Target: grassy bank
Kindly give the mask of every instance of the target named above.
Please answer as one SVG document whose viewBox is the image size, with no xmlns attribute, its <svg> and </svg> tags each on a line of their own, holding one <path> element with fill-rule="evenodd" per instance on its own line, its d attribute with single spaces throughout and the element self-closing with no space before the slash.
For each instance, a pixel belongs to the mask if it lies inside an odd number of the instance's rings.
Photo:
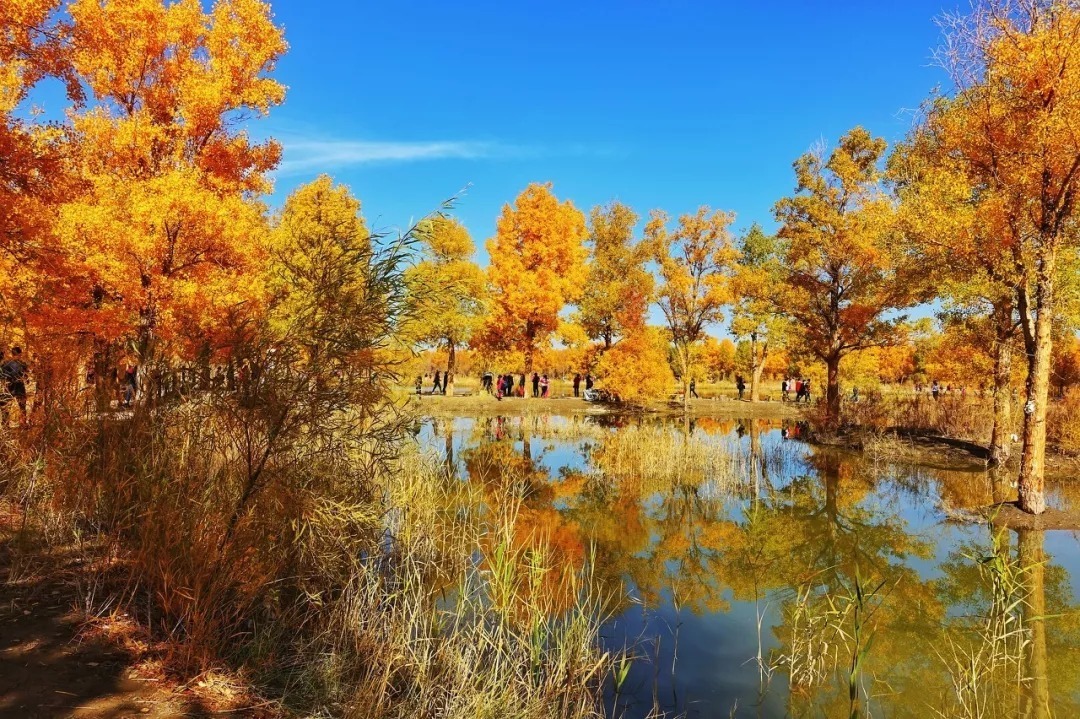
<svg viewBox="0 0 1080 719">
<path fill-rule="evenodd" d="M 603 605 L 585 567 L 557 565 L 541 533 L 524 542 L 513 524 L 522 498 L 509 493 L 496 508 L 437 463 L 409 449 L 373 443 L 373 425 L 355 442 L 338 432 L 325 443 L 302 431 L 299 443 L 267 448 L 253 434 L 254 421 L 234 424 L 230 409 L 209 403 L 115 421 L 81 423 L 68 428 L 62 455 L 42 455 L 40 435 L 5 436 L 1 487 L 5 505 L 6 563 L 23 575 L 47 572 L 46 557 L 71 553 L 79 610 L 106 634 L 134 622 L 162 675 L 183 683 L 212 675 L 258 699 L 264 713 L 282 716 L 387 717 L 589 717 L 601 714 L 600 693 L 613 659 L 600 650 L 598 634 Z M 260 458 L 262 475 L 252 483 L 252 457 Z"/>
</svg>

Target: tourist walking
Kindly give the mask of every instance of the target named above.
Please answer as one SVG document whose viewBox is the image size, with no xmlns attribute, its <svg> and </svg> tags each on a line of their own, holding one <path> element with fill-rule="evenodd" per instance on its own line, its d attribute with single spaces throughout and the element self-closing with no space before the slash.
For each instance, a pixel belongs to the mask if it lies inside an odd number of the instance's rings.
<svg viewBox="0 0 1080 719">
<path fill-rule="evenodd" d="M 415 389 L 417 397 L 422 395 L 422 389 L 423 381 L 421 375 L 417 375 L 415 381 Z"/>
<path fill-rule="evenodd" d="M 535 399 L 540 396 L 540 387 L 541 381 L 540 377 L 538 373 L 534 372 L 532 379 L 532 395 Z"/>
<path fill-rule="evenodd" d="M 811 401 L 811 380 L 804 378 L 802 381 L 802 389 L 804 400 L 808 405 Z"/>
<path fill-rule="evenodd" d="M 689 386 L 690 397 L 700 399 L 696 391 L 696 378 L 691 378 Z"/>
<path fill-rule="evenodd" d="M 941 388 L 938 382 L 935 380 L 931 386 L 931 394 L 934 400 L 938 399 L 941 392 Z"/>
<path fill-rule="evenodd" d="M 493 395 L 493 381 L 494 377 L 492 372 L 489 370 L 482 375 L 482 391 L 485 391 Z"/>
<path fill-rule="evenodd" d="M 440 393 L 442 389 L 442 381 L 440 371 L 436 370 L 434 376 L 433 386 L 431 392 L 432 396 L 433 395 Z"/>
<path fill-rule="evenodd" d="M 580 389 L 582 378 L 580 373 L 575 373 L 573 380 L 573 395 L 576 399 L 579 397 Z"/>
</svg>

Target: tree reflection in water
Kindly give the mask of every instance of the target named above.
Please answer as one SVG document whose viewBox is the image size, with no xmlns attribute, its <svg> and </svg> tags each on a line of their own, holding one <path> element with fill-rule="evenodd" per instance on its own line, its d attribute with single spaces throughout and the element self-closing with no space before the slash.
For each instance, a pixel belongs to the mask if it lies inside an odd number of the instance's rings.
<svg viewBox="0 0 1080 719">
<path fill-rule="evenodd" d="M 1067 570 L 1046 554 L 1042 533 L 1020 533 L 1015 545 L 981 527 L 947 522 L 941 507 L 978 506 L 1007 495 L 1010 489 L 997 475 L 890 465 L 847 453 L 812 449 L 780 439 L 780 425 L 759 420 L 724 422 L 708 419 L 673 426 L 633 418 L 604 423 L 532 416 L 439 422 L 427 441 L 442 448 L 447 467 L 475 486 L 490 512 L 513 496 L 524 500 L 515 520 L 515 542 L 543 548 L 577 571 L 591 561 L 592 579 L 602 587 L 612 618 L 606 638 L 615 647 L 634 645 L 640 658 L 620 699 L 627 716 L 644 716 L 656 709 L 696 716 L 738 716 L 1043 717 L 1080 715 L 1080 632 Z M 681 466 L 659 472 L 655 453 L 677 451 Z M 540 590 L 554 595 L 566 588 L 554 579 Z M 997 657 L 997 664 L 980 672 L 977 658 Z M 722 451 L 735 457 L 729 467 L 716 459 Z M 1012 572 L 1012 586 L 1003 586 L 1001 571 Z M 570 606 L 570 597 L 551 606 Z"/>
</svg>

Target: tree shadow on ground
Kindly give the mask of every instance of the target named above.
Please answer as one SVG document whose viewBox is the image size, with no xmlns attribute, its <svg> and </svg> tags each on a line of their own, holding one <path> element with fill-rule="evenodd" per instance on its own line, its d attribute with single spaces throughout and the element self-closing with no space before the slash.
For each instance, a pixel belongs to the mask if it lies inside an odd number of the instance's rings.
<svg viewBox="0 0 1080 719">
<path fill-rule="evenodd" d="M 122 719 L 128 717 L 174 717 L 209 718 L 213 714 L 198 698 L 179 696 L 151 677 L 140 677 L 132 670 L 137 658 L 116 640 L 83 630 L 85 623 L 78 607 L 78 582 L 81 566 L 77 557 L 52 554 L 27 561 L 25 552 L 19 552 L 14 539 L 0 536 L 0 719 L 51 719 L 58 716 L 82 719 Z"/>
</svg>

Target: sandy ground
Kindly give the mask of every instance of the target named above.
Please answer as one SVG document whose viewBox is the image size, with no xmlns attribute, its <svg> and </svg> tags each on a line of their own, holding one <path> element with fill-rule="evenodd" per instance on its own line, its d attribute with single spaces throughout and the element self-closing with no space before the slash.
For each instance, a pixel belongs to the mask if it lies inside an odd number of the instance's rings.
<svg viewBox="0 0 1080 719">
<path fill-rule="evenodd" d="M 106 631 L 100 623 L 92 623 L 80 607 L 80 582 L 85 590 L 87 576 L 74 552 L 57 551 L 43 556 L 38 549 L 31 555 L 15 550 L 9 514 L 0 517 L 0 719 L 117 719 L 149 717 L 155 719 L 178 717 L 207 718 L 220 715 L 218 709 L 154 671 L 153 660 L 133 649 L 129 634 Z M 227 712 L 230 717 L 252 717 L 252 713 L 241 710 Z"/>
</svg>

